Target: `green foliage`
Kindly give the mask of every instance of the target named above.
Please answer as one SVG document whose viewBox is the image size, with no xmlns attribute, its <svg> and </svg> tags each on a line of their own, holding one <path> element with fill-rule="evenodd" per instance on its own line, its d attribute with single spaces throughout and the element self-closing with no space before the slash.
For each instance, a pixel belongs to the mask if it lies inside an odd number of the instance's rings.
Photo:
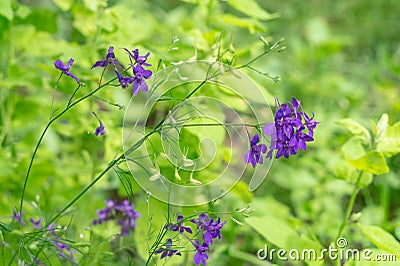
<svg viewBox="0 0 400 266">
<path fill-rule="evenodd" d="M 272 106 L 274 94 L 284 101 L 294 96 L 301 99 L 306 112 L 314 111 L 316 120 L 321 122 L 315 133 L 315 142 L 297 157 L 275 161 L 265 183 L 254 193 L 247 188 L 249 170 L 227 195 L 209 206 L 186 207 L 168 206 L 152 198 L 136 183 L 125 163 L 121 162 L 109 171 L 78 201 L 58 219 L 61 238 L 79 250 L 75 256 L 80 265 L 143 265 L 149 255 L 147 241 L 151 244 L 166 221 L 166 216 L 181 213 L 186 216 L 203 211 L 230 212 L 222 218 L 228 222 L 222 233 L 223 239 L 210 254 L 210 265 L 266 265 L 270 262 L 258 260 L 255 253 L 266 244 L 279 248 L 326 248 L 335 243 L 341 222 L 345 221 L 341 235 L 354 247 L 365 249 L 374 244 L 373 254 L 399 254 L 399 234 L 400 214 L 397 207 L 399 201 L 400 105 L 399 99 L 400 55 L 398 27 L 400 8 L 397 1 L 314 1 L 311 6 L 306 1 L 212 0 L 74 0 L 30 1 L 0 0 L 0 203 L 0 265 L 19 259 L 31 264 L 37 253 L 48 265 L 69 264 L 57 257 L 57 251 L 43 233 L 32 238 L 30 227 L 20 227 L 11 218 L 13 208 L 18 209 L 22 186 L 33 150 L 51 114 L 61 114 L 76 87 L 75 81 L 63 76 L 58 87 L 54 89 L 59 73 L 53 66 L 54 60 L 74 58 L 75 62 L 71 69 L 85 84 L 73 98 L 79 98 L 96 88 L 102 71 L 90 68 L 96 60 L 103 59 L 107 48 L 113 44 L 118 59 L 127 64 L 122 46 L 151 52 L 149 59 L 153 71 L 180 61 L 211 59 L 221 56 L 220 60 L 234 66 L 240 65 L 262 52 L 266 43 L 271 44 L 284 37 L 287 48 L 284 52 L 264 57 L 253 64 L 254 69 L 242 68 L 262 89 Z M 101 99 L 126 107 L 132 91 L 109 87 L 70 110 L 48 130 L 37 153 L 27 186 L 24 207 L 26 217 L 43 217 L 46 224 L 105 169 L 120 152 L 124 110 Z M 163 153 L 160 135 L 154 134 L 146 141 L 147 149 L 154 154 L 157 169 L 145 169 L 155 177 L 161 173 L 174 183 L 186 184 L 193 178 L 205 183 L 213 181 L 229 160 L 242 161 L 243 154 L 230 154 L 225 146 L 226 132 L 220 128 L 187 127 L 182 130 L 176 148 L 186 152 L 187 159 L 195 159 L 208 153 L 215 144 L 218 160 L 200 174 L 173 168 Z M 138 220 L 137 230 L 126 239 L 117 237 L 118 227 L 109 223 L 96 227 L 90 225 L 107 198 L 121 199 L 129 197 L 143 216 Z M 242 99 L 219 86 L 210 86 L 199 94 L 218 98 L 241 114 L 249 112 Z M 152 111 L 152 119 L 158 121 L 185 96 L 189 86 L 170 91 L 171 105 L 160 103 Z M 99 114 L 108 132 L 103 139 L 92 135 L 99 122 L 92 116 L 93 110 Z M 171 265 L 192 262 L 193 248 L 185 245 L 182 258 L 172 258 Z M 214 113 L 222 122 L 226 115 L 213 106 L 202 104 L 202 111 Z M 342 262 L 346 265 L 387 265 L 363 260 L 359 262 Z M 139 96 L 134 99 L 139 111 L 145 97 Z M 114 75 L 112 70 L 104 72 L 103 82 Z M 354 201 L 348 217 L 345 211 L 354 194 Z M 133 121 L 141 114 L 131 113 L 124 118 Z M 190 123 L 215 123 L 207 120 L 194 119 Z M 205 136 L 214 140 L 213 144 L 201 141 Z M 253 212 L 237 212 L 249 205 Z M 160 264 L 164 262 L 155 257 L 152 262 Z M 305 261 L 310 265 L 327 262 Z M 284 265 L 283 261 L 273 260 L 277 265 Z M 176 170 L 183 180 L 176 180 Z M 371 119 L 372 129 L 366 126 Z"/>
<path fill-rule="evenodd" d="M 362 232 L 373 244 L 379 248 L 397 256 L 397 258 L 400 258 L 400 243 L 389 233 L 381 228 L 377 226 L 372 226 L 362 225 L 360 224 L 359 226 Z"/>
</svg>

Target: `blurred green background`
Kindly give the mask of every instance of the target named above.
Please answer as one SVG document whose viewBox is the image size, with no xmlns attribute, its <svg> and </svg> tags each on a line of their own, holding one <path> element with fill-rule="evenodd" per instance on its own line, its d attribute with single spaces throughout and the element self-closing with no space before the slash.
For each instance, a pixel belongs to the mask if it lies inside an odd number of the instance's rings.
<svg viewBox="0 0 400 266">
<path fill-rule="evenodd" d="M 267 92 L 286 102 L 293 96 L 301 100 L 306 112 L 315 112 L 315 119 L 321 122 L 316 131 L 315 142 L 304 152 L 289 160 L 276 160 L 265 182 L 254 194 L 250 194 L 243 183 L 217 205 L 216 210 L 230 210 L 252 204 L 254 217 L 263 217 L 265 230 L 274 230 L 274 225 L 282 225 L 325 247 L 333 240 L 340 224 L 352 187 L 339 172 L 336 166 L 341 159 L 340 148 L 351 135 L 335 123 L 340 118 L 351 117 L 371 129 L 370 120 L 377 121 L 383 113 L 388 113 L 391 123 L 400 120 L 400 3 L 395 0 L 314 1 L 182 0 L 41 0 L 22 1 L 0 0 L 0 217 L 10 216 L 19 203 L 23 179 L 35 144 L 49 118 L 54 86 L 59 75 L 52 63 L 57 59 L 76 59 L 71 71 L 87 84 L 78 92 L 79 97 L 96 87 L 101 71 L 89 69 L 95 61 L 103 58 L 109 45 L 116 47 L 116 54 L 124 63 L 122 47 L 151 53 L 149 60 L 155 70 L 160 57 L 165 64 L 193 59 L 210 59 L 215 57 L 215 42 L 220 38 L 224 47 L 233 46 L 238 64 L 246 62 L 264 49 L 260 36 L 272 41 L 284 38 L 285 51 L 266 56 L 254 65 L 259 70 L 281 78 L 277 83 L 252 71 L 247 71 L 248 75 Z M 37 155 L 28 185 L 24 212 L 34 217 L 49 217 L 64 206 L 104 168 L 121 146 L 121 128 L 124 111 L 94 99 L 75 107 L 59 122 L 55 123 L 48 132 Z M 95 215 L 95 209 L 103 207 L 104 199 L 117 194 L 126 195 L 114 170 L 107 175 L 72 208 L 73 219 L 66 237 L 82 244 L 81 248 L 89 255 L 81 263 L 112 263 L 117 253 L 122 266 L 133 253 L 127 252 L 129 240 L 117 251 L 107 253 L 112 247 L 109 240 L 113 231 L 91 230 L 86 229 Z M 399 165 L 400 159 L 397 154 L 386 161 L 392 172 L 374 179 L 361 191 L 356 203 L 355 212 L 362 211 L 361 222 L 380 226 L 396 237 L 400 238 L 400 194 Z M 256 259 L 255 253 L 267 243 L 280 246 L 247 225 L 238 225 L 229 220 L 223 233 L 223 240 L 210 257 L 210 265 L 265 265 Z M 146 194 L 136 187 L 134 202 L 142 215 L 134 238 L 143 243 L 148 221 Z M 54 110 L 62 110 L 75 87 L 74 81 L 63 77 L 55 95 Z M 346 237 L 353 248 L 374 247 L 355 226 L 349 226 Z M 126 106 L 131 92 L 117 89 L 100 91 L 99 96 Z M 151 200 L 152 223 L 159 226 L 163 223 L 166 206 Z M 99 114 L 107 129 L 106 138 L 96 138 L 92 134 L 98 123 L 92 115 L 93 110 Z M 147 254 L 144 245 L 132 256 L 140 264 Z M 176 212 L 193 213 L 193 209 L 181 210 Z M 59 223 L 69 224 L 69 217 Z M 233 217 L 245 223 L 242 216 Z M 180 39 L 172 45 L 175 36 Z M 106 72 L 106 78 L 113 74 Z"/>
</svg>

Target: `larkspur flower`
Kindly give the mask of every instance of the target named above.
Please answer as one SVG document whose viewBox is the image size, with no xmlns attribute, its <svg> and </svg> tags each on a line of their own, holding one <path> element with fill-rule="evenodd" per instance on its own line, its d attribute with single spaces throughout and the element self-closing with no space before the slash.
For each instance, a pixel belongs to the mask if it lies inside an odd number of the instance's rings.
<svg viewBox="0 0 400 266">
<path fill-rule="evenodd" d="M 71 249 L 69 245 L 65 243 L 60 242 L 56 240 L 53 242 L 55 246 L 59 249 L 58 254 L 59 258 L 63 259 L 67 259 L 71 261 L 72 262 L 74 262 L 74 255 L 76 252 L 76 250 Z"/>
<path fill-rule="evenodd" d="M 299 100 L 293 97 L 291 102 L 288 103 L 280 104 L 277 98 L 275 99 L 277 104 L 275 117 L 274 119 L 274 123 L 267 124 L 264 128 L 264 135 L 271 135 L 271 142 L 270 149 L 266 157 L 272 159 L 272 154 L 276 149 L 276 158 L 284 157 L 287 158 L 291 155 L 296 155 L 299 149 L 306 150 L 306 143 L 314 140 L 314 130 L 319 122 L 313 121 L 314 114 L 310 117 L 304 112 Z"/>
<path fill-rule="evenodd" d="M 42 218 L 38 218 L 38 220 L 33 220 L 35 219 L 31 218 L 29 220 L 32 224 L 34 228 L 39 229 L 43 228 L 42 227 L 41 224 Z"/>
<path fill-rule="evenodd" d="M 209 248 L 207 244 L 205 243 L 204 242 L 201 246 L 200 243 L 198 240 L 194 240 L 192 243 L 194 246 L 196 250 L 196 253 L 194 257 L 194 262 L 196 265 L 197 266 L 201 264 L 201 263 L 205 266 L 206 266 L 206 261 L 208 258 L 207 252 Z"/>
<path fill-rule="evenodd" d="M 130 66 L 132 67 L 133 73 L 133 85 L 132 92 L 135 97 L 139 93 L 139 89 L 143 92 L 148 92 L 148 87 L 145 81 L 145 80 L 149 79 L 152 75 L 152 71 L 144 69 L 143 66 L 150 66 L 152 65 L 145 62 L 150 54 L 151 53 L 148 53 L 144 56 L 140 56 L 139 53 L 138 49 L 134 49 L 133 53 L 128 50 L 129 49 L 124 48 L 128 55 L 131 63 Z"/>
<path fill-rule="evenodd" d="M 118 79 L 118 80 L 122 88 L 125 89 L 131 84 L 135 81 L 135 78 L 131 77 L 123 77 L 116 69 L 115 71 L 117 75 Z"/>
<path fill-rule="evenodd" d="M 259 135 L 255 134 L 253 138 L 250 141 L 250 150 L 245 153 L 244 158 L 244 162 L 247 164 L 251 163 L 253 167 L 255 167 L 257 163 L 262 164 L 263 162 L 263 158 L 262 154 L 266 153 L 268 147 L 264 144 L 258 144 L 260 140 L 259 139 Z"/>
<path fill-rule="evenodd" d="M 116 59 L 114 52 L 114 47 L 112 46 L 110 46 L 108 50 L 108 52 L 106 56 L 106 59 L 97 61 L 92 67 L 92 69 L 98 67 L 102 67 L 104 68 L 111 64 L 112 66 L 113 64 L 115 68 L 118 65 L 122 67 L 122 68 L 124 67 L 122 63 L 121 63 L 117 60 Z"/>
<path fill-rule="evenodd" d="M 136 221 L 141 215 L 134 209 L 134 205 L 130 203 L 127 199 L 120 203 L 116 203 L 112 200 L 106 200 L 107 207 L 97 211 L 98 219 L 93 220 L 92 223 L 94 225 L 101 224 L 110 220 L 114 220 L 118 219 L 118 223 L 121 228 L 121 236 L 125 236 L 129 234 L 131 229 L 134 229 L 136 226 Z"/>
<path fill-rule="evenodd" d="M 184 219 L 183 215 L 179 214 L 177 217 L 177 221 L 175 224 L 171 223 L 168 224 L 163 227 L 172 231 L 177 231 L 181 234 L 185 232 L 185 231 L 191 234 L 192 232 L 191 228 L 183 225 Z"/>
<path fill-rule="evenodd" d="M 60 60 L 56 60 L 54 63 L 55 68 L 62 71 L 63 73 L 64 74 L 71 77 L 72 78 L 79 84 L 80 84 L 79 79 L 73 74 L 69 71 L 74 61 L 75 60 L 71 58 L 67 63 L 66 65 Z"/>
<path fill-rule="evenodd" d="M 221 222 L 219 217 L 215 222 L 212 218 L 210 218 L 206 213 L 202 213 L 197 219 L 193 219 L 190 221 L 196 224 L 198 229 L 201 233 L 206 244 L 212 244 L 213 240 L 213 239 L 218 237 L 220 239 L 222 238 L 220 232 L 221 228 L 226 224 L 226 221 L 222 222 Z"/>
<path fill-rule="evenodd" d="M 24 212 L 25 211 L 20 212 L 13 210 L 13 215 L 12 217 L 13 221 L 19 222 L 21 225 L 25 226 L 26 224 L 26 223 L 23 218 Z"/>
<path fill-rule="evenodd" d="M 96 129 L 94 133 L 95 136 L 104 135 L 106 134 L 106 131 L 104 126 L 102 122 L 98 117 L 94 111 L 93 114 L 95 116 L 99 123 L 99 125 Z"/>
<path fill-rule="evenodd" d="M 134 79 L 134 83 L 132 92 L 135 97 L 138 93 L 139 89 L 143 92 L 148 92 L 148 87 L 146 81 L 145 83 L 145 79 L 149 79 L 152 75 L 152 71 L 143 69 L 143 67 L 139 64 L 137 64 L 137 65 L 133 67 Z"/>
<path fill-rule="evenodd" d="M 139 54 L 139 50 L 137 49 L 133 50 L 132 53 L 127 49 L 125 47 L 124 49 L 133 60 L 138 64 L 144 66 L 152 66 L 152 65 L 146 62 L 148 57 L 150 55 L 149 51 L 145 56 L 140 56 Z M 133 65 L 133 63 L 131 60 L 131 64 Z"/>
<path fill-rule="evenodd" d="M 172 239 L 170 238 L 169 237 L 166 241 L 165 248 L 161 247 L 154 252 L 154 254 L 160 254 L 161 252 L 161 259 L 165 258 L 166 257 L 170 257 L 174 255 L 182 256 L 181 255 L 181 254 L 178 250 L 174 249 L 172 249 Z"/>
</svg>

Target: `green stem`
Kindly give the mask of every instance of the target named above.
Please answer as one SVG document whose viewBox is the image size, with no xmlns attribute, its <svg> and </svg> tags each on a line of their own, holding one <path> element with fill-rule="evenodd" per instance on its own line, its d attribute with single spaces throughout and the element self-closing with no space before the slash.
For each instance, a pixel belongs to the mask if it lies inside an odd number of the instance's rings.
<svg viewBox="0 0 400 266">
<path fill-rule="evenodd" d="M 348 204 L 347 207 L 345 215 L 343 219 L 340 227 L 335 239 L 335 245 L 336 247 L 336 242 L 341 236 L 345 227 L 352 212 L 356 197 L 360 188 L 360 186 L 359 188 L 361 178 L 363 173 L 363 171 L 360 171 L 357 178 L 355 185 L 353 190 Z"/>
<path fill-rule="evenodd" d="M 42 133 L 34 149 L 25 177 L 22 190 L 20 204 L 19 209 L 20 215 L 22 218 L 22 213 L 25 194 L 26 189 L 29 177 L 36 154 L 41 143 L 47 131 L 52 124 L 58 119 L 62 116 L 70 109 L 87 98 L 93 95 L 102 88 L 108 85 L 112 82 L 118 78 L 115 78 L 100 86 L 91 92 L 84 96 L 80 98 L 71 104 L 67 105 L 67 107 L 57 115 L 51 118 L 51 119 L 47 124 Z M 19 230 L 21 226 L 19 222 Z"/>
</svg>

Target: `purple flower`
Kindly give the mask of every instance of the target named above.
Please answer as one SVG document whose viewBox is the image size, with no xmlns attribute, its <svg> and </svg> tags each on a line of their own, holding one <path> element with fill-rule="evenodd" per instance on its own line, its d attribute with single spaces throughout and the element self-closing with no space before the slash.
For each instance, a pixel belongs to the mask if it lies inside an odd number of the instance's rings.
<svg viewBox="0 0 400 266">
<path fill-rule="evenodd" d="M 213 239 L 218 237 L 220 239 L 222 238 L 220 232 L 221 228 L 226 224 L 226 221 L 222 222 L 221 222 L 219 217 L 216 221 L 215 221 L 206 214 L 205 213 L 200 215 L 197 219 L 193 219 L 190 221 L 194 223 L 198 226 L 197 227 L 201 233 L 206 244 L 212 244 L 213 240 Z"/>
<path fill-rule="evenodd" d="M 165 248 L 161 247 L 154 252 L 154 254 L 158 254 L 162 253 L 161 255 L 161 259 L 162 259 L 168 256 L 169 257 L 176 255 L 181 256 L 181 254 L 178 250 L 172 249 L 172 239 L 168 238 L 166 241 Z"/>
<path fill-rule="evenodd" d="M 103 68 L 110 64 L 114 65 L 115 68 L 117 64 L 123 68 L 124 66 L 117 60 L 116 59 L 114 52 L 114 47 L 112 46 L 110 46 L 107 53 L 106 58 L 105 60 L 100 60 L 95 63 L 92 67 L 92 69 L 98 67 L 103 67 Z"/>
<path fill-rule="evenodd" d="M 94 111 L 93 114 L 95 116 L 99 123 L 99 125 L 96 129 L 94 133 L 95 136 L 104 135 L 106 134 L 106 131 L 104 126 L 102 122 L 98 117 Z"/>
<path fill-rule="evenodd" d="M 277 108 L 274 120 L 274 123 L 267 124 L 264 128 L 264 135 L 271 135 L 271 142 L 270 149 L 266 157 L 272 159 L 272 154 L 276 149 L 276 158 L 284 157 L 287 158 L 291 155 L 297 154 L 299 148 L 306 151 L 306 142 L 310 142 L 313 141 L 314 130 L 319 122 L 313 121 L 314 114 L 310 117 L 304 112 L 299 100 L 293 97 L 291 102 L 287 104 L 280 104 L 276 97 Z"/>
<path fill-rule="evenodd" d="M 135 81 L 135 78 L 131 77 L 122 77 L 122 76 L 115 68 L 115 71 L 117 75 L 119 81 L 122 88 L 125 89 L 131 84 Z"/>
<path fill-rule="evenodd" d="M 71 261 L 72 262 L 74 262 L 74 256 L 73 256 L 76 252 L 76 250 L 72 250 L 69 246 L 68 244 L 60 242 L 56 240 L 55 239 L 54 244 L 59 250 L 58 252 L 59 258 L 63 259 L 67 259 Z"/>
<path fill-rule="evenodd" d="M 130 58 L 134 59 L 134 61 L 139 65 L 146 66 L 150 66 L 152 65 L 145 62 L 150 54 L 151 53 L 148 53 L 144 56 L 140 56 L 139 54 L 139 50 L 137 49 L 133 50 L 133 55 L 128 49 L 124 48 L 124 49 L 128 54 L 130 57 Z M 132 64 L 132 61 L 131 62 Z"/>
<path fill-rule="evenodd" d="M 139 64 L 137 64 L 137 65 L 133 67 L 134 79 L 134 83 L 132 92 L 135 97 L 138 93 L 139 89 L 143 92 L 148 92 L 148 87 L 146 83 L 145 84 L 145 79 L 149 79 L 152 75 L 152 71 L 143 69 L 143 67 Z"/>
<path fill-rule="evenodd" d="M 121 236 L 125 236 L 129 234 L 131 229 L 134 229 L 136 226 L 136 221 L 141 215 L 134 209 L 134 205 L 130 203 L 127 199 L 118 204 L 111 200 L 106 200 L 107 207 L 100 210 L 97 210 L 98 218 L 91 222 L 94 225 L 101 224 L 107 221 L 112 220 L 118 220 L 118 224 L 120 225 L 121 229 Z"/>
<path fill-rule="evenodd" d="M 177 222 L 175 224 L 171 223 L 168 224 L 163 228 L 168 229 L 169 227 L 169 230 L 173 231 L 177 231 L 181 234 L 185 232 L 185 231 L 191 234 L 192 232 L 191 228 L 183 225 L 184 220 L 183 215 L 179 214 L 177 218 Z"/>
<path fill-rule="evenodd" d="M 33 225 L 33 227 L 37 229 L 41 229 L 42 226 L 41 225 L 42 218 L 40 218 L 36 221 L 32 218 L 29 219 L 29 220 Z"/>
<path fill-rule="evenodd" d="M 257 163 L 262 164 L 263 162 L 263 158 L 262 154 L 266 153 L 267 149 L 266 145 L 265 144 L 261 144 L 257 145 L 259 141 L 259 135 L 255 134 L 253 138 L 250 141 L 250 150 L 245 153 L 244 158 L 244 162 L 247 164 L 251 163 L 253 167 L 255 167 Z"/>
<path fill-rule="evenodd" d="M 23 218 L 24 212 L 23 210 L 21 213 L 17 211 L 13 210 L 13 215 L 12 217 L 13 221 L 17 221 L 17 222 L 21 223 L 21 225 L 25 226 L 26 224 L 26 223 Z"/>
<path fill-rule="evenodd" d="M 197 266 L 201 263 L 205 266 L 206 266 L 206 261 L 208 258 L 208 256 L 206 252 L 209 249 L 207 244 L 205 243 L 204 242 L 201 246 L 198 240 L 194 240 L 192 243 L 196 249 L 197 252 L 196 253 L 194 257 L 194 261 L 196 265 Z"/>
<path fill-rule="evenodd" d="M 152 76 L 152 72 L 153 71 L 144 69 L 143 66 L 150 66 L 152 65 L 145 62 L 150 54 L 151 53 L 148 53 L 144 56 L 140 56 L 139 53 L 138 49 L 135 49 L 132 54 L 128 49 L 124 48 L 124 49 L 127 53 L 129 56 L 131 64 L 130 65 L 132 68 L 134 77 L 133 78 L 132 82 L 129 79 L 129 82 L 133 83 L 134 83 L 132 90 L 133 95 L 135 96 L 139 93 L 139 89 L 143 92 L 148 92 L 148 87 L 145 81 L 145 80 L 150 78 Z M 122 87 L 121 79 L 119 78 L 121 85 Z M 127 87 L 130 83 L 126 85 Z"/>
<path fill-rule="evenodd" d="M 79 79 L 73 74 L 69 71 L 74 61 L 75 60 L 71 58 L 66 65 L 60 60 L 56 60 L 54 63 L 56 69 L 61 70 L 64 74 L 73 78 L 79 84 L 80 84 Z"/>
</svg>

